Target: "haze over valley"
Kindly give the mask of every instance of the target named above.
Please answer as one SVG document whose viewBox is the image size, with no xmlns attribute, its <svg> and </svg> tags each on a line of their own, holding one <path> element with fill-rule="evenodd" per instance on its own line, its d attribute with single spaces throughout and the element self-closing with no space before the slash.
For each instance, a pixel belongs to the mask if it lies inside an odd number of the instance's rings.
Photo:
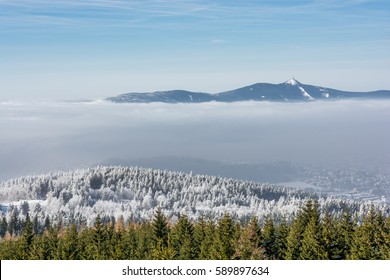
<svg viewBox="0 0 390 280">
<path fill-rule="evenodd" d="M 344 169 L 353 168 L 381 172 L 389 172 L 390 153 L 388 146 L 390 135 L 388 128 L 390 117 L 390 100 L 339 100 L 330 102 L 321 101 L 304 103 L 244 102 L 229 103 L 171 104 L 154 103 L 148 104 L 117 104 L 104 101 L 82 102 L 0 102 L 0 128 L 3 132 L 0 141 L 0 179 L 5 180 L 13 177 L 59 170 L 66 170 L 92 166 L 103 163 L 118 164 L 150 158 L 169 156 L 200 159 L 222 162 L 229 164 L 242 163 L 256 164 L 261 163 L 283 162 L 330 169 Z"/>
</svg>

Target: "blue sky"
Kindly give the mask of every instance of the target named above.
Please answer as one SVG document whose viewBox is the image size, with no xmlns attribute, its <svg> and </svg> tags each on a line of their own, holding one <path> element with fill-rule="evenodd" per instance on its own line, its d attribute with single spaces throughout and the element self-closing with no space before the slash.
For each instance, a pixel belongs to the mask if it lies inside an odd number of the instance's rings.
<svg viewBox="0 0 390 280">
<path fill-rule="evenodd" d="M 21 98 L 51 98 L 62 99 L 104 97 L 131 91 L 150 91 L 182 88 L 195 91 L 218 92 L 235 88 L 258 82 L 280 83 L 294 76 L 301 82 L 347 90 L 361 90 L 390 89 L 390 1 L 341 0 L 293 1 L 255 1 L 155 0 L 131 1 L 111 0 L 0 0 L 0 99 Z"/>
</svg>

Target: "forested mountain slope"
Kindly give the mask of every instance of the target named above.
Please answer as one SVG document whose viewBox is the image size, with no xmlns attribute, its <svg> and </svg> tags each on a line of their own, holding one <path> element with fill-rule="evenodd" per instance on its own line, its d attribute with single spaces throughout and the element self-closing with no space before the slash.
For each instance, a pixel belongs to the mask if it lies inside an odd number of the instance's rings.
<svg viewBox="0 0 390 280">
<path fill-rule="evenodd" d="M 151 218 L 159 207 L 172 222 L 181 214 L 185 213 L 192 219 L 197 220 L 202 214 L 213 217 L 220 217 L 229 212 L 235 220 L 248 221 L 252 216 L 256 216 L 261 223 L 267 216 L 272 216 L 277 222 L 283 216 L 290 220 L 308 199 L 317 198 L 321 209 L 325 208 L 336 214 L 341 209 L 347 207 L 361 216 L 368 211 L 370 204 L 361 202 L 340 200 L 329 197 L 318 197 L 314 194 L 305 193 L 301 191 L 259 183 L 229 179 L 217 177 L 132 167 L 115 167 L 110 166 L 85 169 L 68 172 L 57 172 L 43 175 L 23 177 L 0 183 L 0 202 L 3 216 L 10 221 L 13 217 L 23 220 L 28 213 L 32 217 L 36 216 L 41 223 L 48 218 L 52 221 L 59 222 L 66 224 L 71 223 L 91 225 L 99 214 L 103 220 L 113 220 L 122 217 L 126 220 L 133 220 L 138 221 Z M 388 211 L 387 206 L 378 204 L 377 208 L 384 212 Z"/>
</svg>

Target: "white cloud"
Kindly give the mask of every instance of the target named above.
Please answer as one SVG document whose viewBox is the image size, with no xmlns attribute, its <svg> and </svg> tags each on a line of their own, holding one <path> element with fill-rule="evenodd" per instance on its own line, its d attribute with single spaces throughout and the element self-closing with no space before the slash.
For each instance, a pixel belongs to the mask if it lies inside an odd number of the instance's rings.
<svg viewBox="0 0 390 280">
<path fill-rule="evenodd" d="M 0 103 L 0 131 L 7 131 L 0 139 L 0 163 L 1 177 L 9 177 L 34 172 L 45 172 L 55 169 L 72 169 L 102 162 L 111 158 L 133 159 L 167 155 L 178 156 L 189 156 L 215 160 L 249 162 L 274 161 L 280 160 L 321 165 L 331 168 L 338 166 L 347 167 L 353 164 L 362 167 L 370 168 L 377 165 L 390 166 L 388 121 L 390 117 L 390 101 L 337 101 L 335 102 L 289 103 L 256 102 L 228 103 L 182 104 L 126 104 L 96 103 L 90 104 L 46 103 L 21 103 L 14 105 L 7 103 Z"/>
</svg>

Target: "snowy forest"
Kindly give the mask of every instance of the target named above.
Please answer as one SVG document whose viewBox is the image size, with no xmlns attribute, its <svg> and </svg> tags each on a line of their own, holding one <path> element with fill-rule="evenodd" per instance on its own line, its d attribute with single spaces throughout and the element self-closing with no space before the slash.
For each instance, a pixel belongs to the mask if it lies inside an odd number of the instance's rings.
<svg viewBox="0 0 390 280">
<path fill-rule="evenodd" d="M 14 216 L 21 220 L 25 220 L 27 213 L 31 217 L 36 216 L 39 223 L 43 224 L 47 216 L 53 223 L 92 226 L 98 214 L 103 221 L 116 220 L 121 217 L 126 221 L 130 220 L 139 221 L 151 219 L 159 207 L 169 219 L 174 222 L 180 214 L 186 214 L 192 220 L 197 220 L 203 215 L 207 217 L 222 217 L 225 213 L 229 213 L 233 219 L 243 222 L 248 221 L 254 216 L 262 223 L 267 216 L 272 216 L 277 222 L 283 217 L 290 221 L 308 199 L 316 199 L 321 209 L 326 209 L 335 214 L 346 207 L 352 212 L 357 214 L 360 221 L 372 203 L 332 198 L 328 196 L 321 196 L 294 189 L 247 181 L 243 181 L 211 176 L 205 176 L 158 170 L 133 167 L 112 167 L 108 166 L 77 170 L 70 172 L 59 172 L 41 175 L 17 178 L 0 183 L 0 200 L 2 209 L 0 218 L 5 217 L 8 221 Z M 375 205 L 383 213 L 389 214 L 389 208 L 385 205 Z"/>
</svg>

